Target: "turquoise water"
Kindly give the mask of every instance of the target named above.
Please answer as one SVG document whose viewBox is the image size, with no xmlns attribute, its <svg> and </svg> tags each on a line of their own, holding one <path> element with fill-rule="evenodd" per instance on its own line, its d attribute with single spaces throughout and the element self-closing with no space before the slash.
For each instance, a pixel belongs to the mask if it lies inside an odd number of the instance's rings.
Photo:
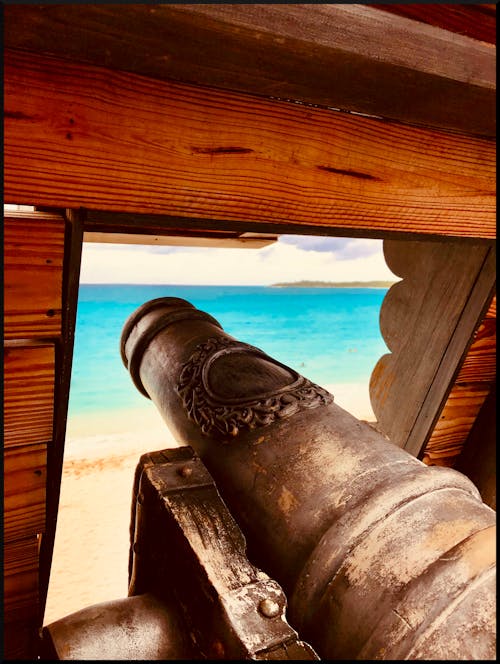
<svg viewBox="0 0 500 664">
<path fill-rule="evenodd" d="M 150 299 L 166 296 L 181 297 L 215 317 L 227 332 L 242 341 L 256 346 L 320 385 L 360 382 L 368 383 L 370 375 L 377 361 L 387 350 L 379 330 L 379 312 L 386 290 L 366 288 L 293 288 L 234 286 L 80 285 L 69 410 L 69 414 L 90 414 L 112 409 L 117 410 L 144 405 L 145 398 L 138 393 L 121 361 L 119 344 L 122 328 L 129 315 L 139 306 Z"/>
</svg>

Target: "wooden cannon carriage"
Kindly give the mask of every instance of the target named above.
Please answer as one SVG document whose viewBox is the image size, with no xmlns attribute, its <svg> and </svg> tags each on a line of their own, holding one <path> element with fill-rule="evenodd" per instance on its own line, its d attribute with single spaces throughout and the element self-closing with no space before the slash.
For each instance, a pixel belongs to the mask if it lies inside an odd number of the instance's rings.
<svg viewBox="0 0 500 664">
<path fill-rule="evenodd" d="M 5 5 L 4 9 L 4 203 L 36 207 L 35 212 L 7 212 L 4 221 L 4 658 L 33 658 L 38 651 L 54 543 L 65 433 L 82 241 L 167 242 L 173 237 L 214 246 L 259 246 L 283 233 L 382 238 L 388 265 L 402 280 L 388 292 L 381 311 L 381 331 L 390 350 L 374 367 L 369 390 L 379 427 L 393 443 L 430 464 L 456 466 L 476 483 L 486 503 L 494 507 L 496 302 L 495 79 L 495 5 Z"/>
</svg>

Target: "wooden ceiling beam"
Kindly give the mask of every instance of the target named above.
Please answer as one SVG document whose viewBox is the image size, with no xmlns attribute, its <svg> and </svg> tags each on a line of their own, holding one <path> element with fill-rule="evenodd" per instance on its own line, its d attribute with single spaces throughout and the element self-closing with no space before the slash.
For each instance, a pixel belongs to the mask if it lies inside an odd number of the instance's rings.
<svg viewBox="0 0 500 664">
<path fill-rule="evenodd" d="M 120 4 L 58 4 L 5 6 L 5 46 L 44 53 L 164 80 L 169 79 L 269 97 L 294 100 L 421 125 L 487 136 L 495 136 L 496 47 L 492 44 L 363 4 Z M 462 7 L 462 25 L 478 26 L 485 17 L 470 7 Z M 427 8 L 424 19 L 438 14 L 438 22 L 452 16 L 446 5 L 434 10 Z"/>
<path fill-rule="evenodd" d="M 487 43 L 496 44 L 496 4 L 475 4 L 407 3 L 405 4 L 373 4 L 369 6 L 385 11 L 464 35 Z"/>
<path fill-rule="evenodd" d="M 25 52 L 4 51 L 4 201 L 8 203 L 166 215 L 207 220 L 207 227 L 217 228 L 209 220 L 248 222 L 254 226 L 239 230 L 271 232 L 262 224 L 273 224 L 286 232 L 291 225 L 358 233 L 374 233 L 383 238 L 391 232 L 493 239 L 496 235 L 496 141 L 413 127 L 349 114 L 157 80 Z"/>
</svg>

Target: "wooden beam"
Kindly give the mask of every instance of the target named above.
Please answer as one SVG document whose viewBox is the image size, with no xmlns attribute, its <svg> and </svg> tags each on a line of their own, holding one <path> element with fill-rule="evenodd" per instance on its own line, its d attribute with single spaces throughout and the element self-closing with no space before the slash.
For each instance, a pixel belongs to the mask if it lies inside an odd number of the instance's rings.
<svg viewBox="0 0 500 664">
<path fill-rule="evenodd" d="M 373 4 L 369 6 L 431 25 L 476 39 L 487 43 L 496 44 L 496 4 L 461 4 L 413 3 L 405 4 Z"/>
<path fill-rule="evenodd" d="M 65 245 L 62 284 L 62 326 L 56 359 L 57 379 L 55 394 L 54 423 L 54 432 L 53 441 L 47 451 L 46 516 L 44 535 L 41 542 L 39 580 L 40 605 L 39 624 L 43 624 L 43 618 L 47 596 L 58 514 L 66 431 L 76 321 L 83 236 L 83 224 L 84 212 L 67 210 L 65 214 Z"/>
<path fill-rule="evenodd" d="M 306 232 L 311 227 L 382 236 L 393 233 L 492 238 L 496 236 L 496 166 L 494 141 L 413 127 L 343 113 L 148 79 L 137 75 L 20 52 L 4 53 L 4 196 L 6 202 L 62 207 L 96 209 L 248 222 L 281 226 L 285 232 L 288 224 L 299 225 Z"/>
<path fill-rule="evenodd" d="M 204 237 L 173 235 L 156 235 L 135 233 L 95 232 L 84 232 L 83 242 L 123 244 L 134 244 L 164 246 L 188 246 L 215 248 L 261 248 L 273 243 L 277 240 L 277 235 L 271 235 L 246 233 L 240 236 L 230 237 Z"/>
<path fill-rule="evenodd" d="M 427 24 L 362 4 L 147 4 L 71 4 L 6 6 L 4 39 L 7 48 L 20 48 L 161 79 L 170 79 L 271 97 L 295 100 L 412 123 L 492 136 L 496 133 L 495 118 L 496 46 L 428 24 L 437 15 L 436 25 L 452 26 L 450 7 L 431 5 L 425 13 Z M 484 15 L 465 6 L 461 23 L 473 27 L 484 22 Z"/>
</svg>

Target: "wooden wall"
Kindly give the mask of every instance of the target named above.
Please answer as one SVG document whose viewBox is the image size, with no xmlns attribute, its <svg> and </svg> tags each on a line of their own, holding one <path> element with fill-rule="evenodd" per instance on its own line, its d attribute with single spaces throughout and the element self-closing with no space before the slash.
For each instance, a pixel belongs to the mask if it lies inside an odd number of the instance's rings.
<svg viewBox="0 0 500 664">
<path fill-rule="evenodd" d="M 402 279 L 390 288 L 382 304 L 380 315 L 380 330 L 390 352 L 381 357 L 374 368 L 370 381 L 370 397 L 379 428 L 397 445 L 430 464 L 452 465 L 464 444 L 471 427 L 492 385 L 496 350 L 495 323 L 496 308 L 494 303 L 489 306 L 494 293 L 496 278 L 495 246 L 490 243 L 454 241 L 390 241 L 384 240 L 384 253 L 388 267 Z"/>
<path fill-rule="evenodd" d="M 496 376 L 496 297 L 494 297 L 488 309 L 474 333 L 472 341 L 437 422 L 423 451 L 423 461 L 430 465 L 443 465 L 452 467 L 456 465 L 485 401 L 494 388 Z M 460 468 L 467 473 L 467 465 L 462 463 Z"/>
<path fill-rule="evenodd" d="M 5 570 L 4 621 L 6 655 L 13 658 L 29 656 L 31 643 L 27 633 L 35 634 L 39 619 L 38 557 L 39 545 L 45 529 L 47 451 L 53 440 L 55 377 L 55 339 L 61 336 L 62 302 L 62 282 L 65 230 L 64 220 L 54 215 L 24 215 L 12 213 L 4 219 L 4 330 L 5 337 L 4 362 L 4 549 Z M 23 623 L 21 632 L 17 623 Z"/>
<path fill-rule="evenodd" d="M 71 344 L 67 344 L 68 313 L 67 304 L 67 268 L 70 254 L 68 240 L 71 229 L 63 215 L 36 212 L 7 212 L 4 219 L 4 458 L 4 652 L 7 659 L 32 659 L 36 650 L 36 637 L 41 621 L 45 592 L 40 573 L 40 557 L 51 547 L 55 526 L 52 520 L 48 529 L 48 507 L 53 511 L 58 499 L 59 478 L 57 465 L 52 460 L 62 457 L 67 394 L 63 389 L 65 360 L 71 356 Z"/>
</svg>

